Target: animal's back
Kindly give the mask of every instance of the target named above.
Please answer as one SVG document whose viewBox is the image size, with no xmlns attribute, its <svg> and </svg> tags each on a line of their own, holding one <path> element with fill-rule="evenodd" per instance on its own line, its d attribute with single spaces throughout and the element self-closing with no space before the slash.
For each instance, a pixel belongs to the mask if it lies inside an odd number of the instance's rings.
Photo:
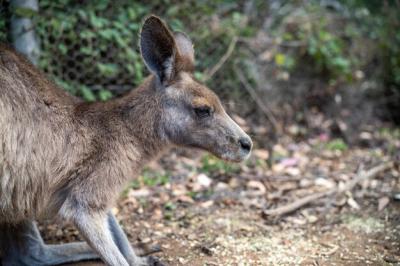
<svg viewBox="0 0 400 266">
<path fill-rule="evenodd" d="M 70 117 L 73 111 L 73 107 L 76 100 L 55 86 L 49 81 L 23 57 L 3 45 L 0 45 L 0 171 L 0 222 L 16 221 L 29 217 L 34 217 L 37 213 L 42 212 L 41 207 L 45 201 L 50 198 L 51 176 L 58 170 L 53 166 L 58 164 L 65 140 L 61 137 L 70 125 Z"/>
</svg>

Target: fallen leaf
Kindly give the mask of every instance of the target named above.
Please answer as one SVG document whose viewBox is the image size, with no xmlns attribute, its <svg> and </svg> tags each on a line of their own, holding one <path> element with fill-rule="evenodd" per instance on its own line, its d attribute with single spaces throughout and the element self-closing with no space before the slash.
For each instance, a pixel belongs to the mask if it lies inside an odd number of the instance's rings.
<svg viewBox="0 0 400 266">
<path fill-rule="evenodd" d="M 190 197 L 186 195 L 181 195 L 177 197 L 177 200 L 181 202 L 188 203 L 194 203 L 194 200 Z"/>
<path fill-rule="evenodd" d="M 230 179 L 229 182 L 229 186 L 232 188 L 236 188 L 240 186 L 240 180 L 238 178 L 234 177 Z"/>
<path fill-rule="evenodd" d="M 287 168 L 285 171 L 285 173 L 291 176 L 298 176 L 301 172 L 299 168 L 295 167 L 289 167 L 291 168 Z"/>
<path fill-rule="evenodd" d="M 254 156 L 262 160 L 267 160 L 269 158 L 269 154 L 268 150 L 264 149 L 254 149 L 253 152 Z"/>
<path fill-rule="evenodd" d="M 285 158 L 281 160 L 279 164 L 280 164 L 285 167 L 290 167 L 297 166 L 299 161 L 297 158 Z"/>
<path fill-rule="evenodd" d="M 390 201 L 389 197 L 383 197 L 379 199 L 378 202 L 378 211 L 381 211 L 387 206 Z"/>
<path fill-rule="evenodd" d="M 318 137 L 318 139 L 322 142 L 327 142 L 329 139 L 329 135 L 325 133 L 321 133 Z"/>
<path fill-rule="evenodd" d="M 208 201 L 207 201 L 200 203 L 200 207 L 204 208 L 208 208 L 212 206 L 214 203 L 214 201 L 210 200 Z"/>
<path fill-rule="evenodd" d="M 178 184 L 173 187 L 172 193 L 174 196 L 178 196 L 185 195 L 187 192 L 187 190 L 183 184 Z"/>
<path fill-rule="evenodd" d="M 253 189 L 257 190 L 261 193 L 259 194 L 265 194 L 266 190 L 266 189 L 263 183 L 259 181 L 252 180 L 247 183 L 247 187 Z"/>
<path fill-rule="evenodd" d="M 263 61 L 270 61 L 272 60 L 273 54 L 270 50 L 267 50 L 263 52 L 259 55 L 259 59 Z"/>
<path fill-rule="evenodd" d="M 326 187 L 327 188 L 331 188 L 335 187 L 335 183 L 331 180 L 323 177 L 317 177 L 315 181 L 315 185 L 320 186 Z"/>
<path fill-rule="evenodd" d="M 355 209 L 359 210 L 360 208 L 359 204 L 351 197 L 347 200 L 348 205 L 354 209 Z"/>
<path fill-rule="evenodd" d="M 150 193 L 149 189 L 145 188 L 144 188 L 137 190 L 131 189 L 128 193 L 128 197 L 146 197 L 150 195 Z"/>
</svg>

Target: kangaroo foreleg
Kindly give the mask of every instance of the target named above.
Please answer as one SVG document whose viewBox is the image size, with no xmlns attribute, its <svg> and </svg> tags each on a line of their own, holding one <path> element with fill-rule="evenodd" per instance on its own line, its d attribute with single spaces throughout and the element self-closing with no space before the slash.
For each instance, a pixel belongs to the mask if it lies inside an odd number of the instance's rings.
<svg viewBox="0 0 400 266">
<path fill-rule="evenodd" d="M 147 257 L 140 257 L 136 254 L 131 245 L 126 235 L 123 231 L 114 215 L 110 211 L 108 214 L 108 222 L 111 233 L 114 240 L 120 251 L 123 255 L 130 265 L 137 265 L 162 266 L 163 264 L 155 258 L 151 256 Z"/>
</svg>

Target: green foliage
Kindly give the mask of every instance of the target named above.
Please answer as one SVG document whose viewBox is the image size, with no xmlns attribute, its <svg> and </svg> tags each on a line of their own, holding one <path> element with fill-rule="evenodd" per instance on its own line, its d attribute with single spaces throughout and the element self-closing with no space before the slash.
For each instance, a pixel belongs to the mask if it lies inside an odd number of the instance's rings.
<svg viewBox="0 0 400 266">
<path fill-rule="evenodd" d="M 0 5 L 0 42 L 2 43 L 6 43 L 7 41 L 7 33 L 8 29 L 6 24 L 7 24 L 6 22 L 7 18 L 8 20 L 6 10 L 6 5 Z"/>
<path fill-rule="evenodd" d="M 355 0 L 351 1 L 343 1 L 341 8 L 346 11 L 347 15 L 335 11 L 331 11 L 320 5 L 320 1 L 307 1 L 304 6 L 292 7 L 295 11 L 280 22 L 276 24 L 275 33 L 276 37 L 280 39 L 279 43 L 284 47 L 294 47 L 287 49 L 280 49 L 275 55 L 275 63 L 277 67 L 292 71 L 297 66 L 304 70 L 304 65 L 311 66 L 318 75 L 326 76 L 332 80 L 340 79 L 352 82 L 354 71 L 363 67 L 370 63 L 369 58 L 357 50 L 357 46 L 364 46 L 372 42 L 378 44 L 375 51 L 367 51 L 379 54 L 378 49 L 384 53 L 379 55 L 385 62 L 385 79 L 400 85 L 400 33 L 398 29 L 400 25 L 399 19 L 400 11 L 393 6 L 386 8 L 368 1 Z"/>
<path fill-rule="evenodd" d="M 380 135 L 385 138 L 392 139 L 400 139 L 400 128 L 386 128 L 384 127 L 379 130 Z"/>
<path fill-rule="evenodd" d="M 170 202 L 166 202 L 164 206 L 164 209 L 167 210 L 175 210 L 177 207 L 174 203 Z"/>
<path fill-rule="evenodd" d="M 236 172 L 240 169 L 238 165 L 231 163 L 225 161 L 217 158 L 213 155 L 207 154 L 202 157 L 201 162 L 200 172 L 203 172 L 209 174 L 231 174 Z"/>
<path fill-rule="evenodd" d="M 380 44 L 382 48 L 384 65 L 383 73 L 383 77 L 386 87 L 386 94 L 388 98 L 388 106 L 392 111 L 392 117 L 400 124 L 400 114 L 398 111 L 400 107 L 400 30 L 399 32 L 400 24 L 400 10 L 387 8 L 385 11 L 386 16 L 380 17 L 382 26 L 379 33 L 380 37 Z M 400 9 L 399 5 L 397 9 Z"/>
<path fill-rule="evenodd" d="M 309 38 L 308 42 L 307 53 L 314 61 L 315 66 L 318 72 L 327 71 L 331 76 L 336 77 L 343 75 L 347 77 L 351 76 L 351 61 L 347 59 L 344 50 L 343 40 L 337 36 L 329 32 L 326 27 L 323 23 L 319 23 L 313 26 L 317 27 Z"/>
<path fill-rule="evenodd" d="M 275 65 L 280 69 L 291 71 L 298 70 L 297 67 L 304 71 L 304 65 L 308 65 L 317 75 L 324 76 L 333 81 L 339 79 L 351 81 L 353 71 L 357 61 L 349 52 L 350 43 L 348 40 L 354 36 L 353 32 L 347 31 L 343 28 L 332 27 L 336 22 L 336 17 L 329 14 L 328 10 L 323 9 L 320 5 L 319 1 L 307 1 L 305 5 L 298 7 L 298 11 L 291 15 L 290 19 L 284 20 L 278 24 L 275 34 L 284 48 L 279 49 L 275 56 Z"/>
<path fill-rule="evenodd" d="M 126 86 L 133 87 L 141 82 L 144 76 L 144 65 L 140 60 L 140 56 L 137 45 L 138 33 L 143 17 L 149 13 L 148 8 L 144 4 L 121 1 L 116 2 L 110 1 L 92 1 L 82 4 L 78 4 L 72 0 L 50 1 L 44 0 L 39 2 L 41 15 L 37 20 L 37 32 L 41 41 L 41 47 L 42 51 L 39 66 L 52 76 L 56 82 L 70 92 L 80 96 L 89 101 L 100 100 L 107 100 L 113 96 L 108 86 L 120 84 Z"/>
<path fill-rule="evenodd" d="M 395 156 L 399 149 L 393 141 L 394 140 L 400 140 L 400 128 L 381 128 L 379 131 L 379 136 L 383 139 L 386 144 L 386 147 L 387 153 L 392 155 Z M 380 154 L 379 152 L 378 156 L 382 156 L 381 152 Z"/>
<path fill-rule="evenodd" d="M 276 65 L 287 70 L 292 70 L 295 66 L 296 61 L 295 60 L 293 57 L 287 54 L 279 53 L 278 52 L 275 56 L 274 60 Z"/>
<path fill-rule="evenodd" d="M 334 139 L 326 144 L 326 149 L 334 151 L 346 151 L 348 148 L 347 144 L 341 139 Z"/>
<path fill-rule="evenodd" d="M 5 19 L 0 19 L 0 42 L 6 42 L 7 40 L 7 36 L 6 23 Z"/>
<path fill-rule="evenodd" d="M 101 100 L 106 100 L 113 96 L 109 88 L 119 85 L 130 88 L 140 84 L 146 74 L 145 68 L 140 56 L 138 46 L 138 35 L 143 19 L 149 14 L 159 14 L 166 20 L 173 30 L 179 30 L 187 32 L 191 37 L 196 46 L 196 57 L 203 59 L 196 61 L 197 66 L 196 78 L 202 81 L 205 77 L 204 72 L 217 62 L 225 52 L 234 35 L 249 36 L 254 34 L 254 27 L 250 27 L 241 9 L 241 2 L 226 0 L 186 1 L 179 3 L 172 0 L 154 1 L 143 3 L 136 1 L 116 1 L 106 0 L 78 3 L 73 0 L 40 0 L 40 15 L 35 18 L 42 51 L 39 66 L 53 78 L 57 84 L 74 94 L 82 97 L 88 101 Z M 232 79 L 221 79 L 220 86 L 228 87 L 227 81 Z M 210 28 L 210 18 L 214 21 Z M 228 77 L 233 72 L 228 72 Z"/>
<path fill-rule="evenodd" d="M 126 196 L 129 190 L 132 189 L 139 189 L 142 187 L 146 186 L 153 187 L 158 186 L 162 186 L 170 182 L 169 174 L 150 170 L 151 169 L 144 169 L 139 177 L 132 181 L 128 183 L 124 190 L 121 194 L 124 196 Z"/>
<path fill-rule="evenodd" d="M 374 51 L 381 64 L 378 69 L 379 77 L 384 84 L 384 88 L 381 93 L 385 98 L 387 105 L 392 112 L 393 118 L 400 124 L 400 115 L 398 111 L 400 107 L 400 23 L 400 2 L 391 0 L 385 1 L 383 5 L 381 1 L 351 0 L 346 3 L 352 12 L 352 16 L 360 23 L 363 22 L 363 27 L 359 27 L 363 34 L 374 40 L 377 45 L 377 51 Z"/>
<path fill-rule="evenodd" d="M 102 101 L 106 101 L 112 98 L 113 96 L 113 95 L 110 91 L 102 89 L 103 90 L 100 90 L 98 94 L 98 98 Z"/>
<path fill-rule="evenodd" d="M 334 8 L 328 8 L 316 0 L 311 1 L 287 2 L 280 15 L 271 16 L 271 33 L 273 40 L 270 51 L 278 74 L 277 77 L 286 80 L 296 73 L 313 74 L 317 78 L 327 80 L 331 85 L 338 84 L 338 82 L 356 84 L 359 80 L 366 78 L 377 82 L 377 86 L 367 96 L 373 94 L 374 100 L 378 99 L 391 109 L 395 118 L 400 123 L 400 116 L 398 110 L 400 106 L 400 8 L 398 1 L 373 1 L 361 0 L 339 1 Z M 324 95 L 323 91 L 318 95 Z M 283 72 L 285 75 L 278 75 Z"/>
<path fill-rule="evenodd" d="M 167 184 L 169 181 L 169 175 L 165 173 L 156 172 L 145 169 L 139 178 L 140 182 L 147 186 L 161 186 Z"/>
</svg>

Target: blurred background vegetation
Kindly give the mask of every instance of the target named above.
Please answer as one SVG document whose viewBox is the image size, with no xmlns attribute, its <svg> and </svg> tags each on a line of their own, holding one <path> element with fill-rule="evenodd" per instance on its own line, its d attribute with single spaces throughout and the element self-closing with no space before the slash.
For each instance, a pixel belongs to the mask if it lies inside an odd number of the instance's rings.
<svg viewBox="0 0 400 266">
<path fill-rule="evenodd" d="M 319 113 L 332 118 L 331 129 L 341 134 L 355 130 L 361 125 L 375 120 L 400 122 L 400 1 L 356 0 L 295 0 L 233 0 L 177 1 L 173 0 L 139 1 L 119 1 L 39 0 L 39 11 L 13 7 L 8 0 L 3 0 L 1 5 L 0 28 L 0 42 L 11 42 L 10 31 L 10 18 L 14 16 L 31 18 L 40 44 L 39 67 L 63 88 L 89 101 L 105 100 L 123 93 L 139 84 L 148 73 L 140 57 L 138 46 L 138 34 L 143 18 L 152 13 L 161 16 L 175 30 L 181 30 L 189 34 L 195 44 L 196 56 L 196 78 L 206 83 L 220 95 L 228 107 L 236 113 L 255 122 L 268 123 L 273 129 L 285 128 L 294 121 L 297 127 L 288 129 L 301 136 L 303 128 L 311 128 L 316 118 L 307 114 Z M 350 141 L 352 137 L 338 136 Z"/>
</svg>

